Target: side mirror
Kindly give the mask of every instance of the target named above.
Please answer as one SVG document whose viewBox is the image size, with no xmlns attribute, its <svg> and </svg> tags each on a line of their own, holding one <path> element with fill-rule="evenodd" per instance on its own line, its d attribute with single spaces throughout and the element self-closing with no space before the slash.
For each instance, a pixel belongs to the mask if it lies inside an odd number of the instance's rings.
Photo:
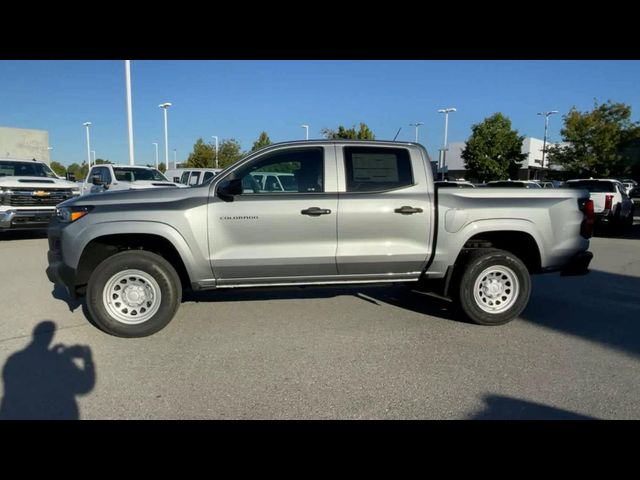
<svg viewBox="0 0 640 480">
<path fill-rule="evenodd" d="M 234 201 L 234 196 L 239 195 L 243 193 L 242 179 L 231 179 L 223 182 L 217 189 L 217 193 L 218 197 L 225 201 L 230 202 Z"/>
<path fill-rule="evenodd" d="M 76 180 L 76 178 L 74 174 L 70 173 L 66 173 L 65 175 L 67 180 L 75 182 Z"/>
</svg>

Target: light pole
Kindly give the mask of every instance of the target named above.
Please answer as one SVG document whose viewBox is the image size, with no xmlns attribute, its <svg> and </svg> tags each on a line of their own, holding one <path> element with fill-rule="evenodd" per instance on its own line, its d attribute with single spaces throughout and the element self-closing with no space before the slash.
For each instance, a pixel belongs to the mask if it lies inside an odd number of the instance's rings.
<svg viewBox="0 0 640 480">
<path fill-rule="evenodd" d="M 543 143 L 542 155 L 541 168 L 542 170 L 544 167 L 545 156 L 546 150 L 546 143 L 548 127 L 548 123 L 549 117 L 550 115 L 560 113 L 557 111 L 550 111 L 546 112 L 538 112 L 537 115 L 544 115 L 545 117 L 545 125 Z"/>
<path fill-rule="evenodd" d="M 448 122 L 448 114 L 451 112 L 455 112 L 458 110 L 455 108 L 448 108 L 444 109 L 439 109 L 437 113 L 444 113 L 445 115 L 444 143 L 442 151 L 442 163 L 441 180 L 445 179 L 444 178 L 444 173 L 446 166 L 446 158 L 447 144 Z"/>
<path fill-rule="evenodd" d="M 87 151 L 87 153 L 88 165 L 89 169 L 91 166 L 91 156 L 90 151 L 91 153 L 90 144 L 90 138 L 89 127 L 93 124 L 90 122 L 86 122 L 82 125 L 86 127 Z"/>
<path fill-rule="evenodd" d="M 215 168 L 219 168 L 218 165 L 218 136 L 215 136 L 215 135 L 211 137 L 215 140 Z"/>
<path fill-rule="evenodd" d="M 424 123 L 420 122 L 418 122 L 414 124 L 410 124 L 410 126 L 414 126 L 415 128 L 415 143 L 418 143 L 418 132 L 419 126 L 424 125 Z"/>
<path fill-rule="evenodd" d="M 92 157 L 93 161 L 94 166 L 95 165 L 96 159 L 96 154 L 95 150 L 91 150 Z"/>
<path fill-rule="evenodd" d="M 129 161 L 130 165 L 135 165 L 134 156 L 133 129 L 132 112 L 131 89 L 130 61 L 131 60 L 125 60 L 126 91 L 127 101 L 128 130 L 129 150 Z"/>
<path fill-rule="evenodd" d="M 174 169 L 177 169 L 177 161 L 176 163 L 177 150 L 175 149 L 173 149 L 174 155 Z"/>
<path fill-rule="evenodd" d="M 155 146 L 155 164 L 157 170 L 159 168 L 158 159 L 158 143 L 154 142 L 155 143 L 151 143 Z"/>
<path fill-rule="evenodd" d="M 309 125 L 305 124 L 304 124 L 300 126 L 305 129 L 305 139 L 308 140 L 309 138 Z"/>
<path fill-rule="evenodd" d="M 167 114 L 167 110 L 172 104 L 168 102 L 166 102 L 161 104 L 158 106 L 164 110 L 164 125 L 165 153 L 165 163 L 169 168 L 168 151 L 168 131 Z"/>
</svg>

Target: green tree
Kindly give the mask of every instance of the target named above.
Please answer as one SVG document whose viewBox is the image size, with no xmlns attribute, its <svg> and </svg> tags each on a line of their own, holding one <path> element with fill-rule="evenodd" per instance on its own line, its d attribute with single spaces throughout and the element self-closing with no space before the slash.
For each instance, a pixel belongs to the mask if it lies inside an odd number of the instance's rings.
<svg viewBox="0 0 640 480">
<path fill-rule="evenodd" d="M 516 176 L 521 162 L 525 160 L 527 155 L 522 153 L 522 144 L 525 136 L 519 136 L 517 130 L 512 130 L 512 125 L 509 118 L 498 112 L 478 124 L 472 125 L 472 134 L 466 143 L 461 155 L 465 162 L 465 167 L 469 170 L 472 177 L 476 177 L 482 181 L 490 180 L 505 179 Z"/>
<path fill-rule="evenodd" d="M 563 167 L 564 170 L 576 175 L 583 176 L 605 177 L 626 175 L 635 170 L 638 159 L 637 141 L 640 137 L 640 125 L 631 121 L 631 107 L 622 103 L 614 103 L 609 100 L 606 104 L 599 104 L 595 100 L 593 110 L 586 112 L 579 112 L 574 106 L 564 118 L 564 126 L 561 130 L 561 136 L 565 144 L 548 149 L 550 163 Z"/>
<path fill-rule="evenodd" d="M 202 138 L 199 138 L 194 145 L 193 150 L 189 155 L 186 164 L 187 167 L 194 168 L 209 168 L 214 165 L 215 151 L 214 147 L 210 144 L 205 143 Z"/>
<path fill-rule="evenodd" d="M 56 161 L 51 161 L 50 166 L 53 171 L 58 175 L 64 177 L 66 173 L 67 169 L 60 163 Z"/>
<path fill-rule="evenodd" d="M 322 128 L 321 133 L 328 139 L 351 139 L 374 140 L 375 136 L 373 132 L 366 124 L 361 122 L 357 131 L 354 126 L 348 129 L 341 125 L 339 125 L 337 131 L 329 128 Z"/>
<path fill-rule="evenodd" d="M 241 159 L 243 156 L 240 143 L 234 139 L 224 139 L 219 145 L 218 160 L 218 164 L 219 168 L 225 168 L 230 165 Z"/>
<path fill-rule="evenodd" d="M 160 162 L 158 166 L 158 170 L 162 173 L 165 173 L 167 169 L 166 170 L 166 166 L 164 162 Z"/>
<path fill-rule="evenodd" d="M 257 140 L 254 142 L 252 147 L 251 152 L 253 152 L 259 149 L 272 144 L 272 142 L 267 134 L 264 130 L 259 136 Z"/>
<path fill-rule="evenodd" d="M 103 164 L 109 164 L 113 163 L 109 160 L 100 158 L 97 158 L 94 163 L 94 164 L 98 165 Z"/>
</svg>

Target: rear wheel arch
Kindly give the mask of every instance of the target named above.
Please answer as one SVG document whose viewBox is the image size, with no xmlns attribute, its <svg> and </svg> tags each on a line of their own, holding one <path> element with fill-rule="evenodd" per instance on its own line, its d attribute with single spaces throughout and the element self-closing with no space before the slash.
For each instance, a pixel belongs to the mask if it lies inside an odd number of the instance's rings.
<svg viewBox="0 0 640 480">
<path fill-rule="evenodd" d="M 467 239 L 456 259 L 455 264 L 458 264 L 466 258 L 471 252 L 480 248 L 491 248 L 503 250 L 511 253 L 523 262 L 531 274 L 540 273 L 542 264 L 541 251 L 537 241 L 530 233 L 518 230 L 499 230 L 497 231 L 488 231 L 476 234 Z"/>
</svg>

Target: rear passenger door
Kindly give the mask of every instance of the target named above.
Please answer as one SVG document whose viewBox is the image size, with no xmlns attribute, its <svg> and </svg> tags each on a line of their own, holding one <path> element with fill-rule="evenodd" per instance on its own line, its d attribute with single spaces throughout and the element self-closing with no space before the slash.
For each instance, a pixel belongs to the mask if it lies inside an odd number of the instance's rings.
<svg viewBox="0 0 640 480">
<path fill-rule="evenodd" d="M 342 145 L 337 148 L 339 191 L 337 227 L 338 231 L 337 262 L 339 275 L 372 275 L 384 278 L 417 277 L 426 263 L 431 250 L 432 224 L 432 192 L 428 191 L 430 183 L 420 149 L 413 148 L 413 157 L 408 147 L 381 146 L 371 147 Z"/>
</svg>

